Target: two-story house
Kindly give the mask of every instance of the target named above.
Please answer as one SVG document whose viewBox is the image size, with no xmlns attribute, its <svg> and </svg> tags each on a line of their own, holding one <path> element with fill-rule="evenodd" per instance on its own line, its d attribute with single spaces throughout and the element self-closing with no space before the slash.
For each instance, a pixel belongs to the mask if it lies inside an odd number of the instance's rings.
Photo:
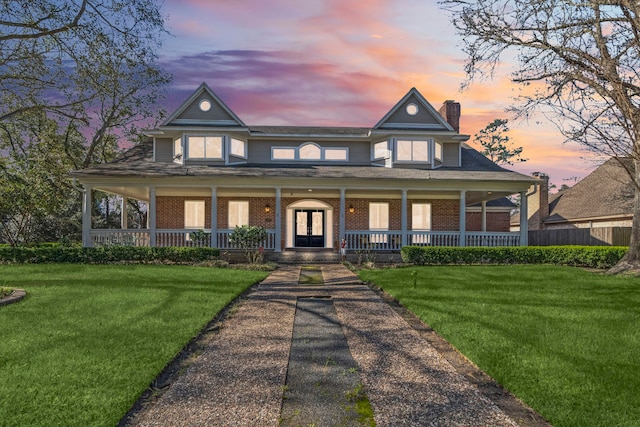
<svg viewBox="0 0 640 427">
<path fill-rule="evenodd" d="M 508 232 L 508 208 L 491 208 L 494 201 L 516 193 L 524 195 L 535 178 L 501 168 L 464 143 L 470 136 L 459 134 L 460 104 L 447 100 L 439 113 L 414 87 L 372 127 L 331 127 L 253 126 L 245 124 L 204 82 L 162 125 L 148 133 L 150 140 L 134 147 L 112 162 L 77 171 L 73 175 L 84 186 L 83 242 L 85 246 L 120 243 L 157 246 L 193 244 L 193 230 L 204 230 L 212 236 L 206 244 L 223 249 L 232 249 L 228 237 L 235 226 L 247 224 L 265 227 L 269 233 L 263 249 L 275 252 L 313 247 L 337 251 L 338 242 L 344 237 L 350 250 L 398 250 L 405 245 L 526 245 L 526 227 L 519 233 Z M 92 227 L 90 208 L 93 189 L 148 202 L 148 228 L 128 229 L 124 220 L 122 230 L 97 230 Z M 471 231 L 467 224 L 472 217 L 475 231 Z"/>
</svg>

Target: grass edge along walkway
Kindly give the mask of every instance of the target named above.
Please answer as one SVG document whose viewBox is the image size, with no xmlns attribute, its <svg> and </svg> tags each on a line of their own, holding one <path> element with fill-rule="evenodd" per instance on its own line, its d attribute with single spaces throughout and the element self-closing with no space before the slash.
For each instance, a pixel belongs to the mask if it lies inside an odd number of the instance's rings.
<svg viewBox="0 0 640 427">
<path fill-rule="evenodd" d="M 637 356 L 640 352 L 640 279 L 599 275 L 575 268 L 550 266 L 447 266 L 443 267 L 411 267 L 389 270 L 359 271 L 360 278 L 381 287 L 438 332 L 484 371 L 540 413 L 555 426 L 599 426 L 603 425 L 636 426 L 640 421 L 640 364 Z"/>
<path fill-rule="evenodd" d="M 2 330 L 2 343 L 0 350 L 0 425 L 27 425 L 32 426 L 115 425 L 168 362 L 225 306 L 253 284 L 265 277 L 268 273 L 183 266 L 106 266 L 69 264 L 52 265 L 0 266 L 3 285 L 26 289 L 28 298 L 16 304 L 0 307 L 0 323 Z"/>
</svg>

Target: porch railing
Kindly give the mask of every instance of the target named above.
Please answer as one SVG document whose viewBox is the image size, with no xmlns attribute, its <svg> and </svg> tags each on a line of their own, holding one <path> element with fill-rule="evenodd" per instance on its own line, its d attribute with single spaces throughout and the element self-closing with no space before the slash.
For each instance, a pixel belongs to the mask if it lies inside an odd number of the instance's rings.
<svg viewBox="0 0 640 427">
<path fill-rule="evenodd" d="M 237 247 L 232 244 L 230 240 L 230 236 L 233 231 L 232 229 L 218 229 L 216 234 L 216 238 L 213 246 L 219 248 L 220 250 L 237 249 Z M 273 250 L 276 248 L 275 229 L 268 229 L 266 238 L 261 245 L 264 250 Z"/>
<path fill-rule="evenodd" d="M 204 230 L 207 234 L 203 235 L 195 230 L 175 229 L 159 229 L 155 232 L 156 246 L 169 246 L 214 247 L 224 250 L 238 249 L 230 242 L 231 229 L 218 229 L 212 239 L 210 230 Z M 398 251 L 402 248 L 403 238 L 403 231 L 395 230 L 346 230 L 347 247 L 349 251 Z M 145 229 L 130 229 L 126 230 L 114 229 L 95 229 L 90 232 L 93 245 L 98 246 L 116 245 L 133 246 L 150 246 L 150 231 Z M 406 232 L 406 245 L 431 246 L 459 246 L 460 240 L 460 231 L 419 231 L 411 230 Z M 465 232 L 465 246 L 518 246 L 520 242 L 520 234 L 504 232 Z M 265 240 L 261 246 L 266 250 L 274 250 L 276 246 L 275 229 L 269 229 Z"/>
<path fill-rule="evenodd" d="M 149 230 L 139 229 L 93 229 L 90 233 L 93 244 L 93 246 L 112 246 L 116 245 L 121 246 L 150 246 L 150 235 Z"/>
<path fill-rule="evenodd" d="M 347 247 L 350 251 L 362 251 L 366 250 L 379 251 L 391 250 L 396 251 L 402 249 L 402 232 L 397 230 L 383 231 L 356 230 L 346 232 Z M 425 246 L 460 246 L 460 231 L 419 231 L 411 230 L 406 233 L 406 245 Z M 503 232 L 465 232 L 465 246 L 518 246 L 520 242 L 520 233 Z"/>
</svg>

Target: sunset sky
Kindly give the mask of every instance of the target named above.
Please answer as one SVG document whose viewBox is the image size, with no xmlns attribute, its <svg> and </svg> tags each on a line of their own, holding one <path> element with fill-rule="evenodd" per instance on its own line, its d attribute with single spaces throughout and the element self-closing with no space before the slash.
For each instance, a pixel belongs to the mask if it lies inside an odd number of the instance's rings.
<svg viewBox="0 0 640 427">
<path fill-rule="evenodd" d="M 496 118 L 510 118 L 505 112 L 517 90 L 508 80 L 509 64 L 504 64 L 504 74 L 491 81 L 477 82 L 461 93 L 460 85 L 464 80 L 464 56 L 447 15 L 439 9 L 435 1 L 415 0 L 269 0 L 165 0 L 164 7 L 168 28 L 172 35 L 165 40 L 161 62 L 175 76 L 165 108 L 171 112 L 203 82 L 207 83 L 244 122 L 250 125 L 374 126 L 412 87 L 416 87 L 437 110 L 446 99 L 454 99 L 462 105 L 461 132 L 472 136 Z M 563 144 L 563 138 L 556 129 L 541 117 L 527 122 L 511 122 L 510 138 L 523 147 L 528 161 L 508 168 L 527 174 L 535 171 L 548 172 L 552 183 L 573 185 L 575 177 L 584 178 L 596 165 L 595 160 L 575 143 Z"/>
</svg>

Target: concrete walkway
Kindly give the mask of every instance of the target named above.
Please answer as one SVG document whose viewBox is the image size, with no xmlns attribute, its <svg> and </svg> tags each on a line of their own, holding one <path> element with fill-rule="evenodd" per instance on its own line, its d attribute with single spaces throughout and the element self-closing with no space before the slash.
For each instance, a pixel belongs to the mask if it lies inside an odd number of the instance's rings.
<svg viewBox="0 0 640 427">
<path fill-rule="evenodd" d="M 205 335 L 200 344 L 202 352 L 189 367 L 159 398 L 154 404 L 140 411 L 129 421 L 127 425 L 152 426 L 278 426 L 281 419 L 282 400 L 286 390 L 287 371 L 298 298 L 330 298 L 367 396 L 370 400 L 377 426 L 519 426 L 463 376 L 427 341 L 374 292 L 360 282 L 352 272 L 339 265 L 322 265 L 323 285 L 299 285 L 300 266 L 285 266 L 275 271 L 241 302 L 216 334 Z M 299 421 L 317 427 L 336 424 L 323 423 L 322 419 Z"/>
</svg>

